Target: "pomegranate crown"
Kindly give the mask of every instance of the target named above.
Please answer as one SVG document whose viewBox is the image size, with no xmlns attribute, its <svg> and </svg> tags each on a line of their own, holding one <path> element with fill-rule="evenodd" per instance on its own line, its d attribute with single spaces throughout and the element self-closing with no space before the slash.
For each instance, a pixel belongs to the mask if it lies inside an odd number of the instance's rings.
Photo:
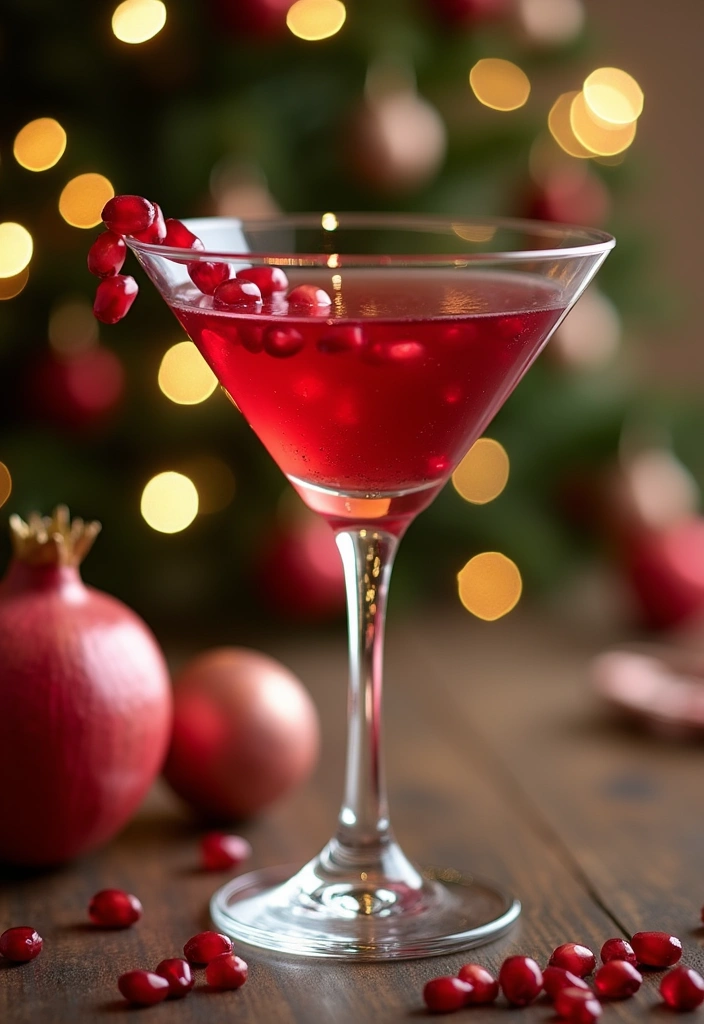
<svg viewBox="0 0 704 1024">
<path fill-rule="evenodd" d="M 27 523 L 17 514 L 10 515 L 9 523 L 12 543 L 16 557 L 32 565 L 43 565 L 78 566 L 83 560 L 101 529 L 101 524 L 96 521 L 86 523 L 81 517 L 71 520 L 68 508 L 63 504 L 54 509 L 53 515 L 42 517 L 37 512 L 30 513 Z"/>
</svg>

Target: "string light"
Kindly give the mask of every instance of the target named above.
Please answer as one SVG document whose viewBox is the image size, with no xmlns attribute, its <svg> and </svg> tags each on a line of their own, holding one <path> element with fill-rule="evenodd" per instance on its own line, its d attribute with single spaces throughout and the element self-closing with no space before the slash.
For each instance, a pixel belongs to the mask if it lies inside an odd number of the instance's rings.
<svg viewBox="0 0 704 1024">
<path fill-rule="evenodd" d="M 612 126 L 608 128 L 596 122 L 590 113 L 585 101 L 584 93 L 580 92 L 573 99 L 570 108 L 570 123 L 575 136 L 579 142 L 594 154 L 602 156 L 610 156 L 620 153 L 630 146 L 636 135 L 636 121 L 620 126 Z"/>
<path fill-rule="evenodd" d="M 494 621 L 510 612 L 519 601 L 522 591 L 522 580 L 518 568 L 512 560 L 498 552 L 484 552 L 470 559 L 458 574 L 458 589 L 460 600 L 464 607 L 477 617 L 486 621 Z"/>
<path fill-rule="evenodd" d="M 552 106 L 548 116 L 548 127 L 554 139 L 564 152 L 573 157 L 584 159 L 594 156 L 593 152 L 586 148 L 577 138 L 572 127 L 570 116 L 572 104 L 578 94 L 577 90 L 561 94 Z"/>
<path fill-rule="evenodd" d="M 193 482 L 184 474 L 171 471 L 167 471 L 156 475 L 147 483 L 142 493 L 140 507 L 142 516 L 148 525 L 156 531 L 169 534 L 180 532 L 187 528 L 193 521 L 198 513 L 199 505 L 198 492 Z"/>
<path fill-rule="evenodd" d="M 485 437 L 477 440 L 452 475 L 452 483 L 456 490 L 466 501 L 476 504 L 485 504 L 497 497 L 504 489 L 508 480 L 510 465 L 508 455 L 500 443 L 490 438 Z"/>
<path fill-rule="evenodd" d="M 469 78 L 470 85 L 476 97 L 482 104 L 495 110 L 507 112 L 518 109 L 524 105 L 529 97 L 531 86 L 527 75 L 515 64 L 506 60 L 495 58 L 485 58 L 479 60 L 470 71 Z"/>
<path fill-rule="evenodd" d="M 584 99 L 591 115 L 607 127 L 625 126 L 637 120 L 642 112 L 644 104 L 644 94 L 636 80 L 629 73 L 617 68 L 608 67 L 596 69 L 585 79 L 583 87 Z"/>
<path fill-rule="evenodd" d="M 93 314 L 91 305 L 83 299 L 69 299 L 62 302 L 52 310 L 49 318 L 48 331 L 49 342 L 54 351 L 63 356 L 75 355 L 92 347 L 98 342 L 99 332 L 98 323 Z"/>
<path fill-rule="evenodd" d="M 101 223 L 101 215 L 103 207 L 116 193 L 109 179 L 100 174 L 90 172 L 76 176 L 67 183 L 59 197 L 59 211 L 64 220 L 70 225 L 79 228 L 86 229 L 94 227 Z"/>
<path fill-rule="evenodd" d="M 288 10 L 286 18 L 287 26 L 294 36 L 307 41 L 317 41 L 331 37 L 341 30 L 346 18 L 346 7 L 340 0 L 296 0 Z"/>
<path fill-rule="evenodd" d="M 18 163 L 26 169 L 37 172 L 46 170 L 54 166 L 65 153 L 67 138 L 65 130 L 54 118 L 39 118 L 28 123 L 16 135 L 13 146 L 13 153 Z"/>
<path fill-rule="evenodd" d="M 28 230 L 16 222 L 5 222 L 0 224 L 0 278 L 13 278 L 20 274 L 28 266 L 33 254 L 33 239 Z"/>
<path fill-rule="evenodd" d="M 128 44 L 140 44 L 152 38 L 162 30 L 166 22 L 167 12 L 164 3 L 159 0 L 124 0 L 114 11 L 112 17 L 112 30 L 117 39 Z"/>
<path fill-rule="evenodd" d="M 18 274 L 7 278 L 0 278 L 0 301 L 12 299 L 21 293 L 28 281 L 29 277 L 29 269 L 26 268 Z"/>
<path fill-rule="evenodd" d="M 8 499 L 12 491 L 12 480 L 10 472 L 8 468 L 4 463 L 0 462 L 0 508 Z"/>
<path fill-rule="evenodd" d="M 331 212 L 323 214 L 321 221 L 321 225 L 324 230 L 329 231 L 333 231 L 337 229 L 338 225 L 338 220 L 335 214 Z"/>
<path fill-rule="evenodd" d="M 158 374 L 158 385 L 162 392 L 174 403 L 184 405 L 198 404 L 206 400 L 217 388 L 217 379 L 192 341 L 185 340 L 176 344 L 167 350 L 162 359 Z"/>
</svg>

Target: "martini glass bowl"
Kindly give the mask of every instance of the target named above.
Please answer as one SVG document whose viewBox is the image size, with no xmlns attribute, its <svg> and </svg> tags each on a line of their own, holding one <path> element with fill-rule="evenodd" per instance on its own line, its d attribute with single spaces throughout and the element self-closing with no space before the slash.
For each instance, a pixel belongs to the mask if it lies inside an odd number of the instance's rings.
<svg viewBox="0 0 704 1024">
<path fill-rule="evenodd" d="M 231 218 L 204 218 L 185 222 L 204 244 L 202 252 L 127 240 L 142 266 L 209 364 L 222 385 L 308 506 L 326 518 L 334 531 L 344 566 L 348 608 L 350 664 L 346 779 L 336 832 L 324 849 L 301 869 L 270 869 L 237 876 L 212 896 L 211 914 L 216 927 L 243 943 L 296 955 L 361 960 L 387 960 L 447 953 L 490 941 L 508 930 L 521 911 L 516 898 L 459 870 L 423 871 L 406 858 L 390 827 L 382 758 L 382 650 L 387 593 L 395 550 L 408 524 L 430 503 L 537 356 L 613 247 L 614 239 L 600 231 L 523 221 L 325 214 L 247 223 Z M 237 276 L 263 282 L 261 301 L 227 302 L 216 282 Z M 288 276 L 288 289 L 269 291 L 281 270 Z"/>
</svg>

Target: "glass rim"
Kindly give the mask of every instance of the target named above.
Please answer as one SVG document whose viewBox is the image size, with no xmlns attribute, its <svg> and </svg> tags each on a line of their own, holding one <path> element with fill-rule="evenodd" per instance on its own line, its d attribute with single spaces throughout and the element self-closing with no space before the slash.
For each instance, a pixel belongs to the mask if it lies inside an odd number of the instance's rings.
<svg viewBox="0 0 704 1024">
<path fill-rule="evenodd" d="M 257 219 L 217 216 L 184 218 L 182 222 L 187 226 L 204 228 L 209 225 L 230 226 L 243 232 L 285 229 L 321 229 L 332 243 L 338 226 L 344 230 L 386 230 L 453 235 L 465 241 L 473 241 L 460 235 L 461 228 L 480 227 L 518 231 L 548 240 L 574 239 L 573 243 L 551 247 L 420 254 L 415 253 L 361 254 L 336 253 L 346 266 L 361 266 L 438 265 L 560 259 L 606 254 L 616 245 L 615 237 L 600 229 L 531 219 L 482 216 L 453 217 L 432 215 L 393 213 L 333 213 L 336 223 L 332 229 L 324 229 L 323 219 L 331 214 L 310 213 L 282 215 Z M 141 241 L 128 235 L 125 240 L 136 253 L 192 262 L 219 260 L 234 260 L 330 267 L 329 261 L 336 248 L 332 244 L 323 252 L 284 252 L 277 250 L 225 251 L 214 249 L 195 250 Z"/>
</svg>

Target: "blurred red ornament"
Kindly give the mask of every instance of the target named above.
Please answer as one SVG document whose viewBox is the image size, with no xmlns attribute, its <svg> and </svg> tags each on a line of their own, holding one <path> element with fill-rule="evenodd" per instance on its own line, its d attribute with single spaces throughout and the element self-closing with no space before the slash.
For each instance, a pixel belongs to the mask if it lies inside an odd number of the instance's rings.
<svg viewBox="0 0 704 1024">
<path fill-rule="evenodd" d="M 478 23 L 502 18 L 508 14 L 511 4 L 511 0 L 424 0 L 424 5 L 430 14 L 441 23 L 450 26 L 470 27 Z"/>
<path fill-rule="evenodd" d="M 658 629 L 674 627 L 704 611 L 704 517 L 691 517 L 662 530 L 636 534 L 624 558 L 627 577 L 637 598 L 643 623 L 648 627 Z"/>
<path fill-rule="evenodd" d="M 670 449 L 652 446 L 644 448 L 624 457 L 604 475 L 602 485 L 602 526 L 606 534 L 621 548 L 628 547 L 632 542 L 634 535 L 644 533 L 650 535 L 670 528 L 683 521 L 694 517 L 699 504 L 699 489 L 693 476 Z"/>
<path fill-rule="evenodd" d="M 28 401 L 36 414 L 57 424 L 75 429 L 83 429 L 99 425 L 108 419 L 118 406 L 124 394 L 125 374 L 120 358 L 108 348 L 96 346 L 65 357 L 48 352 L 32 368 L 26 384 Z"/>
<path fill-rule="evenodd" d="M 342 613 L 345 606 L 344 576 L 340 555 L 335 542 L 333 532 L 324 520 L 315 515 L 306 513 L 277 530 L 267 543 L 258 566 L 257 577 L 263 595 L 268 604 L 280 614 L 299 619 L 318 620 L 334 617 Z"/>
<path fill-rule="evenodd" d="M 241 34 L 269 38 L 282 35 L 286 29 L 286 15 L 294 0 L 211 0 L 211 5 L 216 23 L 221 28 L 236 35 Z"/>
<path fill-rule="evenodd" d="M 601 227 L 609 216 L 611 201 L 607 187 L 601 179 L 580 164 L 573 167 L 560 166 L 546 175 L 540 186 L 535 189 L 528 201 L 527 216 L 533 219 L 562 223 Z"/>
</svg>

